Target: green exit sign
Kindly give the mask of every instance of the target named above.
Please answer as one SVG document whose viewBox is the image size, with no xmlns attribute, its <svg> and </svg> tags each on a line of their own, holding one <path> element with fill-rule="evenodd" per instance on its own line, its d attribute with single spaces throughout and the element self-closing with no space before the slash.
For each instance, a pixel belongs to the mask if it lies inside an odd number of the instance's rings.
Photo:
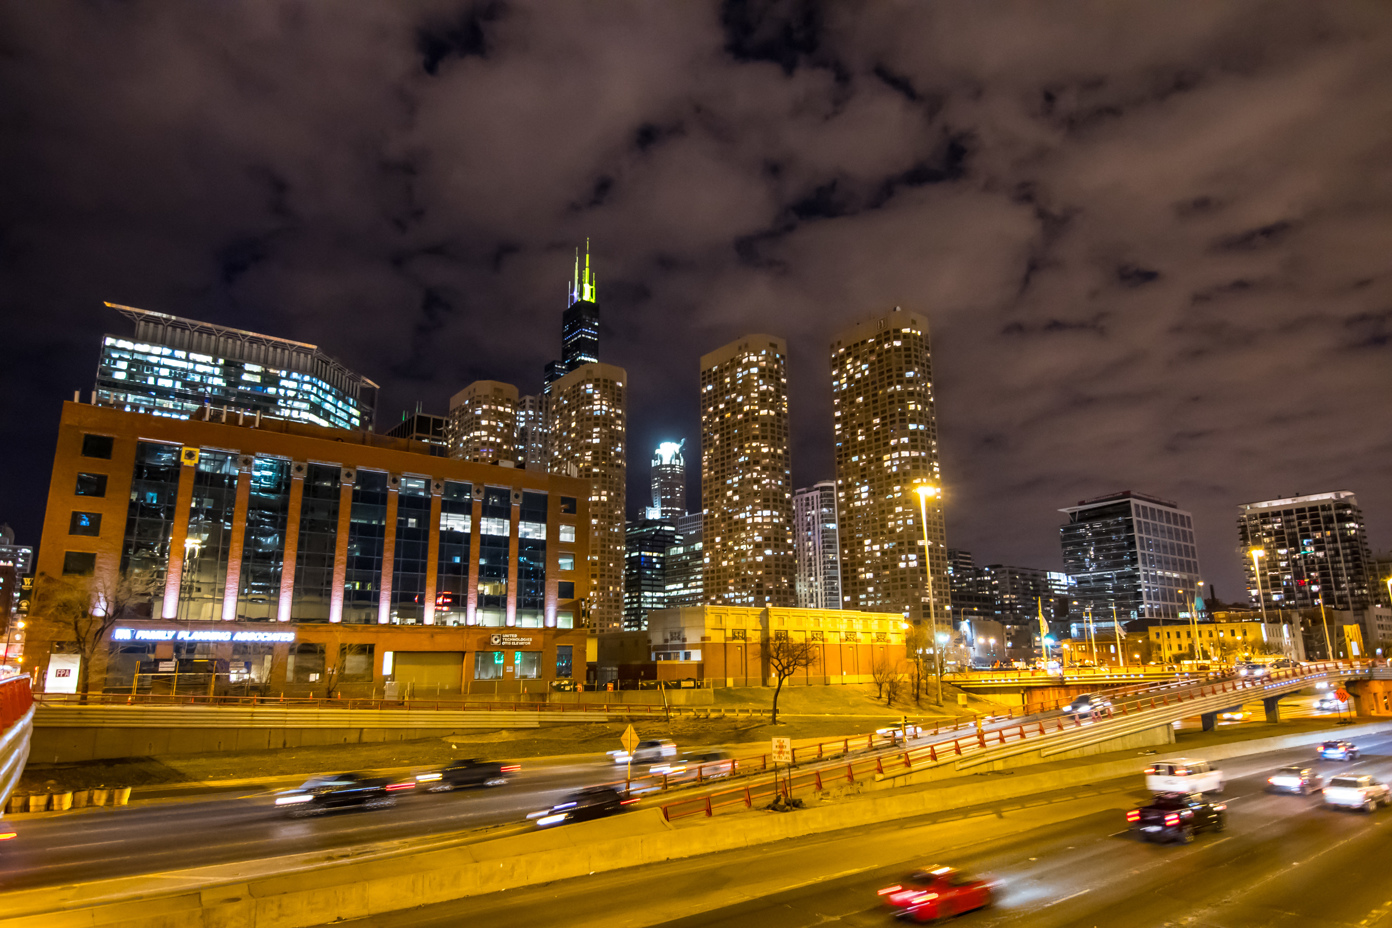
<svg viewBox="0 0 1392 928">
<path fill-rule="evenodd" d="M 493 662 L 496 664 L 502 664 L 504 661 L 504 653 L 500 651 L 501 652 L 493 652 Z"/>
</svg>

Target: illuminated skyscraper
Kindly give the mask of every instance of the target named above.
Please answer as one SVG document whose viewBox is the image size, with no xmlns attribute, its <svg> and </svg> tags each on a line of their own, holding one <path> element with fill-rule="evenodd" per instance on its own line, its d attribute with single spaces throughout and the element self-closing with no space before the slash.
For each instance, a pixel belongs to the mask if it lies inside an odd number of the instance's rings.
<svg viewBox="0 0 1392 928">
<path fill-rule="evenodd" d="M 1374 595 L 1373 584 L 1387 592 L 1376 573 L 1366 538 L 1364 515 L 1352 491 L 1344 490 L 1239 505 L 1239 543 L 1252 600 L 1256 604 L 1259 591 L 1267 611 L 1318 608 L 1321 599 L 1327 609 L 1360 610 L 1367 607 Z M 1260 565 L 1259 585 L 1255 582 L 1254 563 Z M 1254 549 L 1264 553 L 1254 559 L 1250 554 Z"/>
<path fill-rule="evenodd" d="M 599 323 L 599 306 L 597 300 L 597 276 L 590 266 L 589 243 L 587 238 L 583 271 L 577 249 L 574 278 L 568 290 L 567 309 L 563 312 L 562 343 L 562 358 L 547 365 L 545 393 L 550 393 L 552 384 L 566 374 L 585 364 L 598 363 Z"/>
<path fill-rule="evenodd" d="M 528 469 L 549 470 L 546 395 L 527 395 L 520 398 L 517 405 L 517 433 L 518 465 Z"/>
<path fill-rule="evenodd" d="M 904 613 L 916 622 L 929 617 L 929 593 L 924 557 L 924 532 L 916 486 L 941 487 L 934 406 L 929 331 L 925 317 L 896 308 L 892 312 L 857 324 L 835 336 L 831 348 L 837 503 L 840 542 L 842 607 L 853 610 Z M 950 588 L 940 492 L 927 504 L 934 612 L 939 623 L 950 617 Z"/>
<path fill-rule="evenodd" d="M 797 607 L 802 608 L 841 609 L 839 552 L 835 481 L 822 481 L 809 488 L 794 493 L 794 550 L 797 564 L 796 583 Z"/>
<path fill-rule="evenodd" d="M 792 542 L 792 491 L 789 443 L 785 341 L 768 335 L 749 335 L 701 357 L 702 480 L 705 603 L 718 605 L 793 606 L 795 565 Z"/>
<path fill-rule="evenodd" d="M 623 626 L 625 631 L 646 630 L 648 614 L 667 607 L 666 559 L 668 550 L 675 546 L 679 538 L 673 520 L 657 518 L 646 518 L 628 523 L 626 530 L 626 554 L 624 578 L 624 603 Z"/>
<path fill-rule="evenodd" d="M 252 416 L 265 415 L 333 428 L 371 430 L 377 385 L 343 366 L 313 345 L 111 303 L 105 304 L 135 322 L 134 336 L 104 336 L 93 400 L 95 404 L 174 418 L 187 418 L 206 407 Z"/>
<path fill-rule="evenodd" d="M 613 365 L 584 364 L 552 383 L 548 404 L 552 472 L 580 477 L 590 481 L 590 622 L 599 632 L 622 629 L 625 554 L 626 406 L 626 371 Z"/>
<path fill-rule="evenodd" d="M 450 458 L 488 463 L 516 462 L 518 458 L 517 439 L 517 415 L 518 393 L 516 386 L 494 381 L 476 381 L 452 397 L 446 428 L 446 437 Z"/>
<path fill-rule="evenodd" d="M 703 554 L 702 529 L 703 513 L 697 512 L 678 517 L 675 522 L 679 542 L 667 549 L 664 564 L 667 607 L 704 605 L 703 585 L 704 559 Z"/>
<path fill-rule="evenodd" d="M 658 518 L 670 520 L 686 514 L 686 478 L 683 452 L 685 439 L 680 442 L 661 442 L 654 453 L 651 466 L 652 494 L 652 509 L 656 511 Z"/>
</svg>

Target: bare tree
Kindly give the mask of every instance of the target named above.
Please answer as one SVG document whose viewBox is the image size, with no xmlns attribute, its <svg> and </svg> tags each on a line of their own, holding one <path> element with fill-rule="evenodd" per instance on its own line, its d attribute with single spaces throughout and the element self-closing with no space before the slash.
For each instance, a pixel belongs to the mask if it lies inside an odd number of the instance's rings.
<svg viewBox="0 0 1392 928">
<path fill-rule="evenodd" d="M 886 681 L 884 689 L 887 706 L 892 706 L 895 700 L 899 698 L 904 687 L 904 682 L 901 676 L 897 672 Z"/>
<path fill-rule="evenodd" d="M 815 643 L 806 640 L 794 641 L 784 637 L 775 637 L 767 646 L 767 657 L 770 669 L 777 681 L 772 706 L 772 723 L 777 723 L 778 701 L 782 686 L 786 680 L 799 670 L 812 667 L 817 661 L 819 656 Z"/>
<path fill-rule="evenodd" d="M 55 642 L 61 641 L 75 648 L 80 657 L 77 689 L 80 703 L 85 704 L 88 699 L 93 664 L 104 646 L 110 630 L 133 605 L 149 598 L 159 587 L 161 580 L 148 571 L 126 571 L 110 579 L 71 576 L 57 577 L 41 574 L 37 579 L 32 620 L 40 636 Z"/>
<path fill-rule="evenodd" d="M 871 668 L 872 680 L 877 688 L 877 698 L 884 698 L 886 685 L 893 679 L 897 678 L 898 674 L 893 662 L 882 652 L 874 661 Z"/>
</svg>

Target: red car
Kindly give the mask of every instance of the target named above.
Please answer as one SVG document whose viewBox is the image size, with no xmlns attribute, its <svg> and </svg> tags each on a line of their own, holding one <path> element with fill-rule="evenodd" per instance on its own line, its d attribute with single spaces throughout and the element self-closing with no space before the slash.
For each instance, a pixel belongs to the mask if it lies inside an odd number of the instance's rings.
<svg viewBox="0 0 1392 928">
<path fill-rule="evenodd" d="M 911 873 L 901 883 L 879 890 L 879 894 L 898 917 L 923 922 L 956 915 L 988 906 L 993 902 L 995 884 L 947 866 L 924 867 Z"/>
</svg>

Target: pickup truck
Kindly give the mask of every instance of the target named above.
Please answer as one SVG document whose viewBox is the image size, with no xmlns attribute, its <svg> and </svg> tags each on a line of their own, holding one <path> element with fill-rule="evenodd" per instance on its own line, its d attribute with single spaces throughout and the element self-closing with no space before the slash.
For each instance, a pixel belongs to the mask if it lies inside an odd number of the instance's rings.
<svg viewBox="0 0 1392 928">
<path fill-rule="evenodd" d="M 1180 758 L 1156 763 L 1145 769 L 1145 786 L 1153 793 L 1184 794 L 1203 793 L 1220 794 L 1224 791 L 1225 781 L 1221 770 L 1211 767 L 1209 763 L 1200 759 Z"/>
<path fill-rule="evenodd" d="M 1126 817 L 1130 830 L 1146 841 L 1153 842 L 1165 841 L 1189 844 L 1198 831 L 1223 831 L 1226 826 L 1226 804 L 1209 802 L 1198 794 L 1165 794 L 1156 796 L 1151 803 L 1127 812 Z"/>
<path fill-rule="evenodd" d="M 1358 775 L 1354 776 L 1337 776 L 1331 779 L 1325 787 L 1323 793 L 1323 804 L 1329 808 L 1349 808 L 1371 813 L 1380 805 L 1392 805 L 1392 796 L 1387 785 L 1370 776 Z"/>
</svg>

